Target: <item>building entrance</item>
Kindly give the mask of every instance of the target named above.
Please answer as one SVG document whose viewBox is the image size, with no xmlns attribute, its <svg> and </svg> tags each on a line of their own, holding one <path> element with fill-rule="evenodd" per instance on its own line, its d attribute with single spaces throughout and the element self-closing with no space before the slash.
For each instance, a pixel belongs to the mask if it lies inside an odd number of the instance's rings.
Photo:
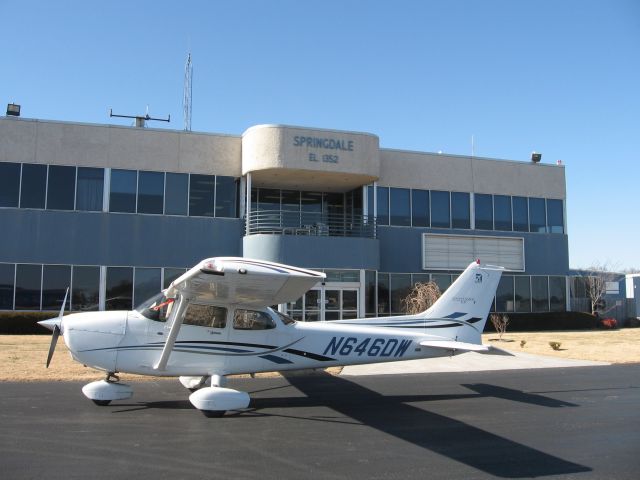
<svg viewBox="0 0 640 480">
<path fill-rule="evenodd" d="M 354 319 L 358 317 L 358 311 L 360 298 L 358 285 L 348 286 L 328 283 L 325 285 L 316 287 L 306 293 L 295 302 L 290 303 L 286 305 L 287 313 L 296 320 L 303 321 L 323 321 L 347 319 Z"/>
</svg>

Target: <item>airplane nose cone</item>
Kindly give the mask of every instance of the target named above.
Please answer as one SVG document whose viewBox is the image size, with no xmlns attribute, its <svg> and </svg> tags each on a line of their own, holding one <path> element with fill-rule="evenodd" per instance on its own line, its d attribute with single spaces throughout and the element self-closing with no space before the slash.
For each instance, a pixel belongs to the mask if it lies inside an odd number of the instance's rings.
<svg viewBox="0 0 640 480">
<path fill-rule="evenodd" d="M 52 331 L 54 330 L 55 326 L 57 326 L 61 329 L 61 322 L 60 318 L 56 318 L 50 319 L 37 322 L 39 324 L 48 329 Z"/>
</svg>

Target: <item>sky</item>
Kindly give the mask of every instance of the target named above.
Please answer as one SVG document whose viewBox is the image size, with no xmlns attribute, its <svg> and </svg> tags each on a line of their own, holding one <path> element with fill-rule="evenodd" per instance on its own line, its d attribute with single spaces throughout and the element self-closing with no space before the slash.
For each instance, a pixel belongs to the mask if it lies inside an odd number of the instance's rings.
<svg viewBox="0 0 640 480">
<path fill-rule="evenodd" d="M 483 0 L 381 0 L 123 1 L 70 1 L 0 0 L 1 38 L 0 103 L 20 103 L 23 117 L 93 123 L 130 125 L 132 120 L 109 118 L 109 108 L 116 114 L 137 115 L 148 111 L 152 117 L 171 118 L 171 123 L 153 122 L 153 128 L 183 129 L 184 66 L 189 51 L 193 60 L 192 131 L 239 134 L 253 125 L 270 123 L 366 132 L 379 136 L 381 147 L 466 155 L 471 154 L 472 136 L 475 156 L 528 161 L 533 150 L 542 153 L 542 163 L 565 164 L 570 267 L 575 268 L 606 263 L 617 269 L 640 268 L 638 197 L 640 126 L 640 1 L 636 0 Z"/>
</svg>

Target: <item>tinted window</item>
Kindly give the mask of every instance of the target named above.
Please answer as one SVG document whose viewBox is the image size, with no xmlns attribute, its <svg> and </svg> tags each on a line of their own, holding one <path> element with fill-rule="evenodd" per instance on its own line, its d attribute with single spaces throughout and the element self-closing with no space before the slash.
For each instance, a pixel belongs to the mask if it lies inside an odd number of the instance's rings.
<svg viewBox="0 0 640 480">
<path fill-rule="evenodd" d="M 133 268 L 129 267 L 107 267 L 106 278 L 106 287 L 105 310 L 132 310 L 133 281 Z"/>
<path fill-rule="evenodd" d="M 47 209 L 68 210 L 74 210 L 75 187 L 76 167 L 62 166 L 55 166 L 53 165 L 49 167 L 49 178 L 47 192 Z"/>
<path fill-rule="evenodd" d="M 215 213 L 215 217 L 236 217 L 237 191 L 237 183 L 235 178 L 226 176 L 216 176 L 216 191 L 215 202 L 216 200 Z"/>
<path fill-rule="evenodd" d="M 264 312 L 251 310 L 237 309 L 234 314 L 234 319 L 233 328 L 237 330 L 263 330 L 276 328 L 276 325 L 274 321 L 269 315 Z"/>
<path fill-rule="evenodd" d="M 390 221 L 391 225 L 404 226 L 409 226 L 411 223 L 410 200 L 410 193 L 409 189 L 395 188 L 390 188 Z"/>
<path fill-rule="evenodd" d="M 511 196 L 498 195 L 494 195 L 493 199 L 494 203 L 495 227 L 496 230 L 508 231 L 512 230 L 511 198 Z"/>
<path fill-rule="evenodd" d="M 533 312 L 544 312 L 549 311 L 548 281 L 547 276 L 533 276 L 531 279 L 531 286 L 532 298 Z"/>
<path fill-rule="evenodd" d="M 389 187 L 377 187 L 377 225 L 389 225 Z"/>
<path fill-rule="evenodd" d="M 281 208 L 285 211 L 291 211 L 300 212 L 300 191 L 282 190 L 281 194 L 282 196 L 282 204 Z"/>
<path fill-rule="evenodd" d="M 0 264 L 0 309 L 4 309 L 13 310 L 14 279 L 15 267 L 13 264 Z"/>
<path fill-rule="evenodd" d="M 377 293 L 378 311 L 378 315 L 390 314 L 389 289 L 389 273 L 378 273 L 378 286 Z"/>
<path fill-rule="evenodd" d="M 562 200 L 547 199 L 547 221 L 549 228 L 549 233 L 564 233 L 563 208 L 563 204 Z"/>
<path fill-rule="evenodd" d="M 18 207 L 20 180 L 20 164 L 16 163 L 0 163 L 0 207 Z"/>
<path fill-rule="evenodd" d="M 546 223 L 545 200 L 542 198 L 529 198 L 529 212 L 530 228 L 530 232 L 546 233 Z"/>
<path fill-rule="evenodd" d="M 140 171 L 138 177 L 138 196 L 137 213 L 159 214 L 163 214 L 164 192 L 164 173 L 160 172 L 146 172 Z"/>
<path fill-rule="evenodd" d="M 365 312 L 367 316 L 376 316 L 376 271 L 367 270 L 365 273 Z"/>
<path fill-rule="evenodd" d="M 411 278 L 410 274 L 390 274 L 390 284 L 391 314 L 397 314 L 405 312 L 405 306 L 403 305 L 402 300 L 407 297 L 411 289 Z"/>
<path fill-rule="evenodd" d="M 447 274 L 432 274 L 432 281 L 436 283 L 441 293 L 443 293 L 448 289 L 452 282 L 451 275 Z"/>
<path fill-rule="evenodd" d="M 367 201 L 368 215 L 372 217 L 374 214 L 374 190 L 373 186 L 368 186 L 367 189 Z"/>
<path fill-rule="evenodd" d="M 40 310 L 40 305 L 41 279 L 42 265 L 36 265 L 18 264 L 16 274 L 15 309 L 18 310 L 24 309 L 29 310 Z"/>
<path fill-rule="evenodd" d="M 226 324 L 227 311 L 226 308 L 211 305 L 189 304 L 185 313 L 183 321 L 184 324 L 198 326 L 213 328 L 224 328 Z"/>
<path fill-rule="evenodd" d="M 133 304 L 139 303 L 157 294 L 161 289 L 161 268 L 136 268 L 135 272 L 134 295 Z"/>
<path fill-rule="evenodd" d="M 164 272 L 163 289 L 167 288 L 171 283 L 187 271 L 184 269 L 174 268 L 164 268 Z"/>
<path fill-rule="evenodd" d="M 566 286 L 565 277 L 555 276 L 549 276 L 549 286 L 550 308 L 551 311 L 566 311 Z"/>
<path fill-rule="evenodd" d="M 515 276 L 515 312 L 531 312 L 531 302 L 530 281 L 530 277 L 526 276 Z"/>
<path fill-rule="evenodd" d="M 110 201 L 109 212 L 118 212 L 135 213 L 136 207 L 136 197 L 137 175 L 137 171 L 113 169 L 111 172 L 110 197 Z"/>
<path fill-rule="evenodd" d="M 424 227 L 429 227 L 429 191 L 423 190 L 412 190 L 412 222 L 413 226 Z"/>
<path fill-rule="evenodd" d="M 20 208 L 45 208 L 46 177 L 47 175 L 47 165 L 24 164 L 22 170 L 22 180 Z"/>
<path fill-rule="evenodd" d="M 71 267 L 62 265 L 44 265 L 43 269 L 42 294 L 42 310 L 60 310 L 67 288 L 71 288 Z M 68 297 L 64 308 L 69 310 L 70 304 L 70 300 Z"/>
<path fill-rule="evenodd" d="M 450 228 L 450 198 L 449 192 L 441 191 L 431 191 L 431 226 L 441 228 Z"/>
<path fill-rule="evenodd" d="M 170 215 L 187 215 L 188 201 L 188 184 L 189 178 L 187 174 L 175 173 L 167 173 L 166 176 L 165 199 L 165 214 Z"/>
<path fill-rule="evenodd" d="M 78 167 L 77 178 L 76 203 L 76 209 L 84 211 L 102 211 L 103 207 L 104 171 L 102 168 Z"/>
<path fill-rule="evenodd" d="M 493 230 L 493 204 L 492 195 L 484 194 L 474 194 L 475 214 L 475 228 L 482 230 Z"/>
<path fill-rule="evenodd" d="M 513 213 L 513 231 L 529 232 L 528 202 L 526 197 L 517 197 L 512 197 Z"/>
<path fill-rule="evenodd" d="M 452 228 L 469 229 L 470 227 L 470 194 L 461 192 L 451 192 L 451 206 Z"/>
<path fill-rule="evenodd" d="M 76 311 L 95 311 L 99 310 L 99 296 L 100 274 L 100 268 L 96 266 L 73 266 L 72 293 L 72 309 Z"/>
<path fill-rule="evenodd" d="M 514 312 L 514 280 L 512 276 L 505 276 L 503 275 L 499 282 L 496 293 L 496 312 Z"/>
<path fill-rule="evenodd" d="M 215 178 L 213 175 L 197 175 L 193 174 L 190 178 L 189 209 L 189 216 L 205 216 L 214 217 L 214 200 Z"/>
<path fill-rule="evenodd" d="M 319 192 L 301 192 L 301 207 L 303 213 L 311 213 L 318 214 L 322 213 L 322 208 L 323 194 Z M 260 208 L 263 209 L 263 205 L 266 198 L 274 204 L 268 206 L 272 206 L 276 210 L 280 208 L 275 202 L 280 200 L 279 194 L 280 194 L 279 190 L 268 190 L 269 194 L 263 196 L 262 191 L 264 189 L 260 189 L 261 194 L 260 199 Z M 316 218 L 318 217 L 313 215 L 309 218 Z"/>
</svg>

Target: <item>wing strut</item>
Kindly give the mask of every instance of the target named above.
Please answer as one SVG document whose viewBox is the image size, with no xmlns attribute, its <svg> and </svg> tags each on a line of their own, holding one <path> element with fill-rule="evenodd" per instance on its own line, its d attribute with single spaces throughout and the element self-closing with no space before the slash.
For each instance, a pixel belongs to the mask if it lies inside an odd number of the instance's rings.
<svg viewBox="0 0 640 480">
<path fill-rule="evenodd" d="M 182 324 L 184 311 L 189 303 L 187 297 L 180 295 L 177 307 L 173 309 L 172 321 L 169 333 L 164 346 L 160 357 L 158 361 L 154 366 L 154 370 L 158 370 L 162 371 L 165 370 L 167 364 Z"/>
</svg>

